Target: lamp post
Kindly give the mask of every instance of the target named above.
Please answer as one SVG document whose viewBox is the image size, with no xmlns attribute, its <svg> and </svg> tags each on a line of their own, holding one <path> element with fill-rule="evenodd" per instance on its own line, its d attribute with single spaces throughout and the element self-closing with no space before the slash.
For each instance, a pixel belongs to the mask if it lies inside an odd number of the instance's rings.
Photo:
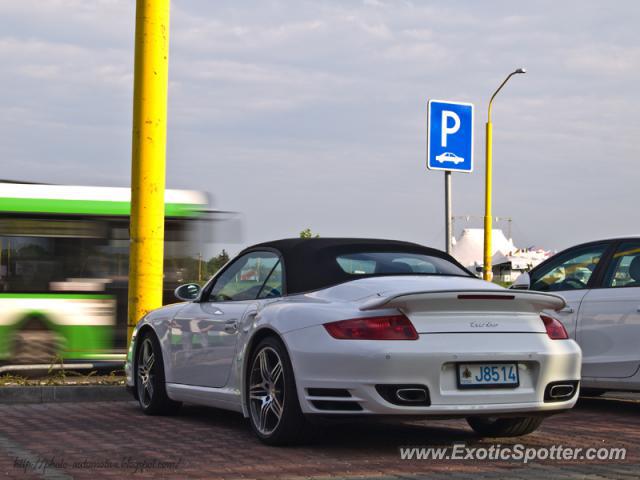
<svg viewBox="0 0 640 480">
<path fill-rule="evenodd" d="M 492 95 L 488 107 L 488 118 L 486 126 L 486 167 L 485 190 L 485 205 L 484 228 L 484 244 L 483 267 L 483 280 L 492 281 L 491 247 L 492 237 L 492 124 L 491 120 L 492 102 L 496 96 L 513 75 L 526 73 L 525 68 L 519 68 L 509 74 Z"/>
</svg>

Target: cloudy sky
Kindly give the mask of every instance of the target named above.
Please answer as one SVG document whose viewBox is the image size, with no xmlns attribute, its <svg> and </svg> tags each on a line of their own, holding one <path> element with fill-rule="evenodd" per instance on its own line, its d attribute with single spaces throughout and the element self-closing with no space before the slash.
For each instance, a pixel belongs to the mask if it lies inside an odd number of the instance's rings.
<svg viewBox="0 0 640 480">
<path fill-rule="evenodd" d="M 307 226 L 325 236 L 370 236 L 405 239 L 440 247 L 444 246 L 443 173 L 425 170 L 426 100 L 437 97 L 476 104 L 475 172 L 453 175 L 454 215 L 483 215 L 484 125 L 488 98 L 504 77 L 516 67 L 525 66 L 529 73 L 513 78 L 494 103 L 495 215 L 512 217 L 515 244 L 556 249 L 597 237 L 640 232 L 638 221 L 640 102 L 640 5 L 638 1 L 435 2 L 376 0 L 348 1 L 297 0 L 221 1 L 176 0 L 172 1 L 167 187 L 205 190 L 213 195 L 215 207 L 243 212 L 245 244 L 294 235 Z M 130 178 L 130 145 L 135 1 L 129 0 L 0 0 L 0 138 L 1 178 L 70 184 L 127 186 Z M 457 229 L 481 223 L 457 221 Z"/>
</svg>

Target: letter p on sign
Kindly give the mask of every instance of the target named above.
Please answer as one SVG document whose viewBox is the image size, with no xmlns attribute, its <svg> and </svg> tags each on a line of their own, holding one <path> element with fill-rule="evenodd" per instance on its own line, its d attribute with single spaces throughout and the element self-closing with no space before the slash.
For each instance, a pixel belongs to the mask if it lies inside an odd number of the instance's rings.
<svg viewBox="0 0 640 480">
<path fill-rule="evenodd" d="M 460 125 L 460 118 L 455 112 L 446 110 L 442 110 L 442 116 L 441 147 L 447 147 L 447 136 L 455 133 L 459 131 Z M 453 123 L 450 127 L 449 119 L 453 119 Z"/>
</svg>

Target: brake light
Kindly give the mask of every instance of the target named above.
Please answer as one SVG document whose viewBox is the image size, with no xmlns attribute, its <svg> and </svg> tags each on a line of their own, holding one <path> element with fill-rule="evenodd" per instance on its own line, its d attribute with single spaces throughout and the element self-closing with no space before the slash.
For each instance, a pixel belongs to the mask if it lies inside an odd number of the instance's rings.
<svg viewBox="0 0 640 480">
<path fill-rule="evenodd" d="M 340 339 L 365 340 L 418 340 L 418 335 L 414 327 L 408 318 L 403 315 L 394 315 L 390 316 L 383 316 L 351 319 L 333 322 L 324 324 L 325 329 L 333 338 Z"/>
<path fill-rule="evenodd" d="M 545 315 L 541 315 L 541 318 L 545 326 L 547 334 L 550 338 L 555 340 L 560 339 L 568 339 L 569 336 L 563 324 L 558 320 L 552 317 Z"/>
</svg>

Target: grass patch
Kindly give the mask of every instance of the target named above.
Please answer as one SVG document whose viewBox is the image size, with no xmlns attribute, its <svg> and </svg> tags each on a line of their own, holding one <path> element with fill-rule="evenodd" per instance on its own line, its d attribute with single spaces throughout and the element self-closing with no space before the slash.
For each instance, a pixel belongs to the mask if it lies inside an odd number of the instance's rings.
<svg viewBox="0 0 640 480">
<path fill-rule="evenodd" d="M 62 369 L 56 370 L 51 366 L 46 374 L 25 376 L 24 374 L 11 373 L 0 374 L 0 387 L 21 386 L 46 386 L 69 385 L 119 385 L 124 386 L 126 381 L 123 369 L 114 370 L 108 373 L 100 373 L 96 370 L 88 372 L 82 372 L 71 370 Z"/>
<path fill-rule="evenodd" d="M 22 376 L 8 373 L 0 375 L 0 387 L 21 386 L 43 386 L 66 385 L 125 385 L 125 376 L 116 374 L 98 375 L 96 371 L 88 374 L 77 372 L 67 372 L 63 375 L 58 373 L 37 378 L 29 378 Z"/>
</svg>

